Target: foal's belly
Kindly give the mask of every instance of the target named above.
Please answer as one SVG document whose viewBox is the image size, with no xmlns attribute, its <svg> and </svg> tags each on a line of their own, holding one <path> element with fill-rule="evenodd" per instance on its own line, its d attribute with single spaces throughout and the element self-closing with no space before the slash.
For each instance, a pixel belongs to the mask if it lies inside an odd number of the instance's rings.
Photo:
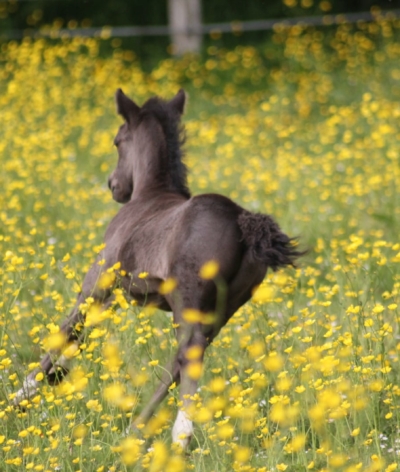
<svg viewBox="0 0 400 472">
<path fill-rule="evenodd" d="M 143 306 L 154 306 L 162 310 L 167 311 L 172 311 L 170 306 L 164 297 L 157 293 L 141 294 L 137 293 L 131 294 L 132 298 L 137 301 L 138 305 Z"/>
<path fill-rule="evenodd" d="M 152 305 L 166 311 L 172 311 L 165 297 L 159 293 L 159 288 L 161 281 L 160 279 L 152 277 L 150 273 L 146 278 L 140 278 L 131 274 L 129 276 L 125 277 L 120 280 L 122 287 L 131 298 L 137 301 L 138 305 L 143 306 Z"/>
</svg>

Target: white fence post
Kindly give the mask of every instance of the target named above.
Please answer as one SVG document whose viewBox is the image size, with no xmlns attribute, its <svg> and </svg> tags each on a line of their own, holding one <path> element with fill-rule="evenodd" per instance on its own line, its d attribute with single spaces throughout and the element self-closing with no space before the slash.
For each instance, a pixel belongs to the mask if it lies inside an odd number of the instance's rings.
<svg viewBox="0 0 400 472">
<path fill-rule="evenodd" d="M 201 25 L 201 0 L 168 0 L 169 29 L 172 41 L 173 53 L 176 55 L 181 55 L 187 52 L 200 52 L 202 38 Z"/>
</svg>

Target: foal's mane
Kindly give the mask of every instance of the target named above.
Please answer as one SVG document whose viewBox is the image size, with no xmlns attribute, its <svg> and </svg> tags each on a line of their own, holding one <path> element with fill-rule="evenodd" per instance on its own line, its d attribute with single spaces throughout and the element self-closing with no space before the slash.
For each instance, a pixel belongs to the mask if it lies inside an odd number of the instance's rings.
<svg viewBox="0 0 400 472">
<path fill-rule="evenodd" d="M 180 114 L 176 111 L 165 101 L 157 97 L 153 97 L 144 104 L 140 112 L 141 118 L 151 115 L 156 117 L 162 128 L 166 138 L 167 156 L 167 161 L 166 166 L 163 170 L 166 175 L 162 177 L 169 178 L 173 190 L 188 198 L 192 197 L 187 184 L 187 168 L 182 159 L 184 155 L 182 149 L 185 139 L 184 127 L 180 122 Z"/>
</svg>

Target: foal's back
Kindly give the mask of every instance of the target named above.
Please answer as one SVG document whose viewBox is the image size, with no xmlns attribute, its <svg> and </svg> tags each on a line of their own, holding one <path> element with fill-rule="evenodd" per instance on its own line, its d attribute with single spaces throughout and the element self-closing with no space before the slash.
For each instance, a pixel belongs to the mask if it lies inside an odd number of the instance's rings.
<svg viewBox="0 0 400 472">
<path fill-rule="evenodd" d="M 208 194 L 196 196 L 189 199 L 177 194 L 162 193 L 160 194 L 132 200 L 123 206 L 109 226 L 105 238 L 106 245 L 108 249 L 107 260 L 110 266 L 119 260 L 128 273 L 147 272 L 152 276 L 162 280 L 172 276 L 178 276 L 187 270 L 197 275 L 202 265 L 211 259 L 218 262 L 222 275 L 229 279 L 230 273 L 238 263 L 244 249 L 241 232 L 237 221 L 242 209 L 228 198 L 215 194 Z"/>
</svg>

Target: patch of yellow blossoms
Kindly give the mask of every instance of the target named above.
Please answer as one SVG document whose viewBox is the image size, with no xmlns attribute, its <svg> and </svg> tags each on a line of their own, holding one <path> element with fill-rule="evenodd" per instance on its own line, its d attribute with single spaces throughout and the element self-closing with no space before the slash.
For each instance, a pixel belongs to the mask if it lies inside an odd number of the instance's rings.
<svg viewBox="0 0 400 472">
<path fill-rule="evenodd" d="M 328 28 L 276 28 L 269 43 L 257 47 L 243 46 L 230 50 L 209 46 L 205 60 L 189 57 L 163 60 L 149 73 L 144 72 L 132 54 L 117 49 L 108 57 L 100 57 L 98 39 L 67 39 L 52 43 L 43 40 L 3 43 L 0 58 L 1 171 L 0 214 L 0 364 L 2 393 L 0 399 L 0 458 L 4 470 L 88 470 L 213 471 L 396 471 L 400 449 L 399 325 L 400 258 L 399 222 L 400 154 L 400 26 L 397 19 Z M 140 103 L 155 93 L 170 98 L 183 85 L 189 92 L 190 100 L 185 121 L 188 135 L 187 159 L 190 169 L 190 185 L 194 192 L 216 191 L 230 196 L 251 210 L 272 213 L 289 234 L 300 235 L 300 245 L 311 250 L 295 269 L 268 275 L 253 299 L 234 316 L 206 353 L 203 379 L 190 413 L 197 425 L 188 458 L 170 444 L 170 428 L 179 403 L 178 390 L 173 384 L 168 399 L 140 435 L 123 433 L 149 398 L 167 360 L 175 351 L 174 324 L 166 314 L 134 305 L 116 288 L 114 305 L 105 311 L 86 299 L 86 328 L 92 328 L 81 346 L 67 346 L 57 327 L 74 301 L 84 273 L 99 252 L 105 227 L 117 210 L 106 187 L 106 177 L 117 161 L 111 143 L 120 121 L 114 111 L 113 94 L 118 86 Z M 9 404 L 26 373 L 34 369 L 44 349 L 63 347 L 75 364 L 67 380 L 53 389 L 39 375 L 39 393 L 24 403 L 25 411 L 14 410 Z M 209 265 L 202 274 L 212 279 L 219 268 Z M 176 287 L 168 280 L 161 289 L 167 293 Z M 100 283 L 113 284 L 114 271 Z"/>
</svg>

